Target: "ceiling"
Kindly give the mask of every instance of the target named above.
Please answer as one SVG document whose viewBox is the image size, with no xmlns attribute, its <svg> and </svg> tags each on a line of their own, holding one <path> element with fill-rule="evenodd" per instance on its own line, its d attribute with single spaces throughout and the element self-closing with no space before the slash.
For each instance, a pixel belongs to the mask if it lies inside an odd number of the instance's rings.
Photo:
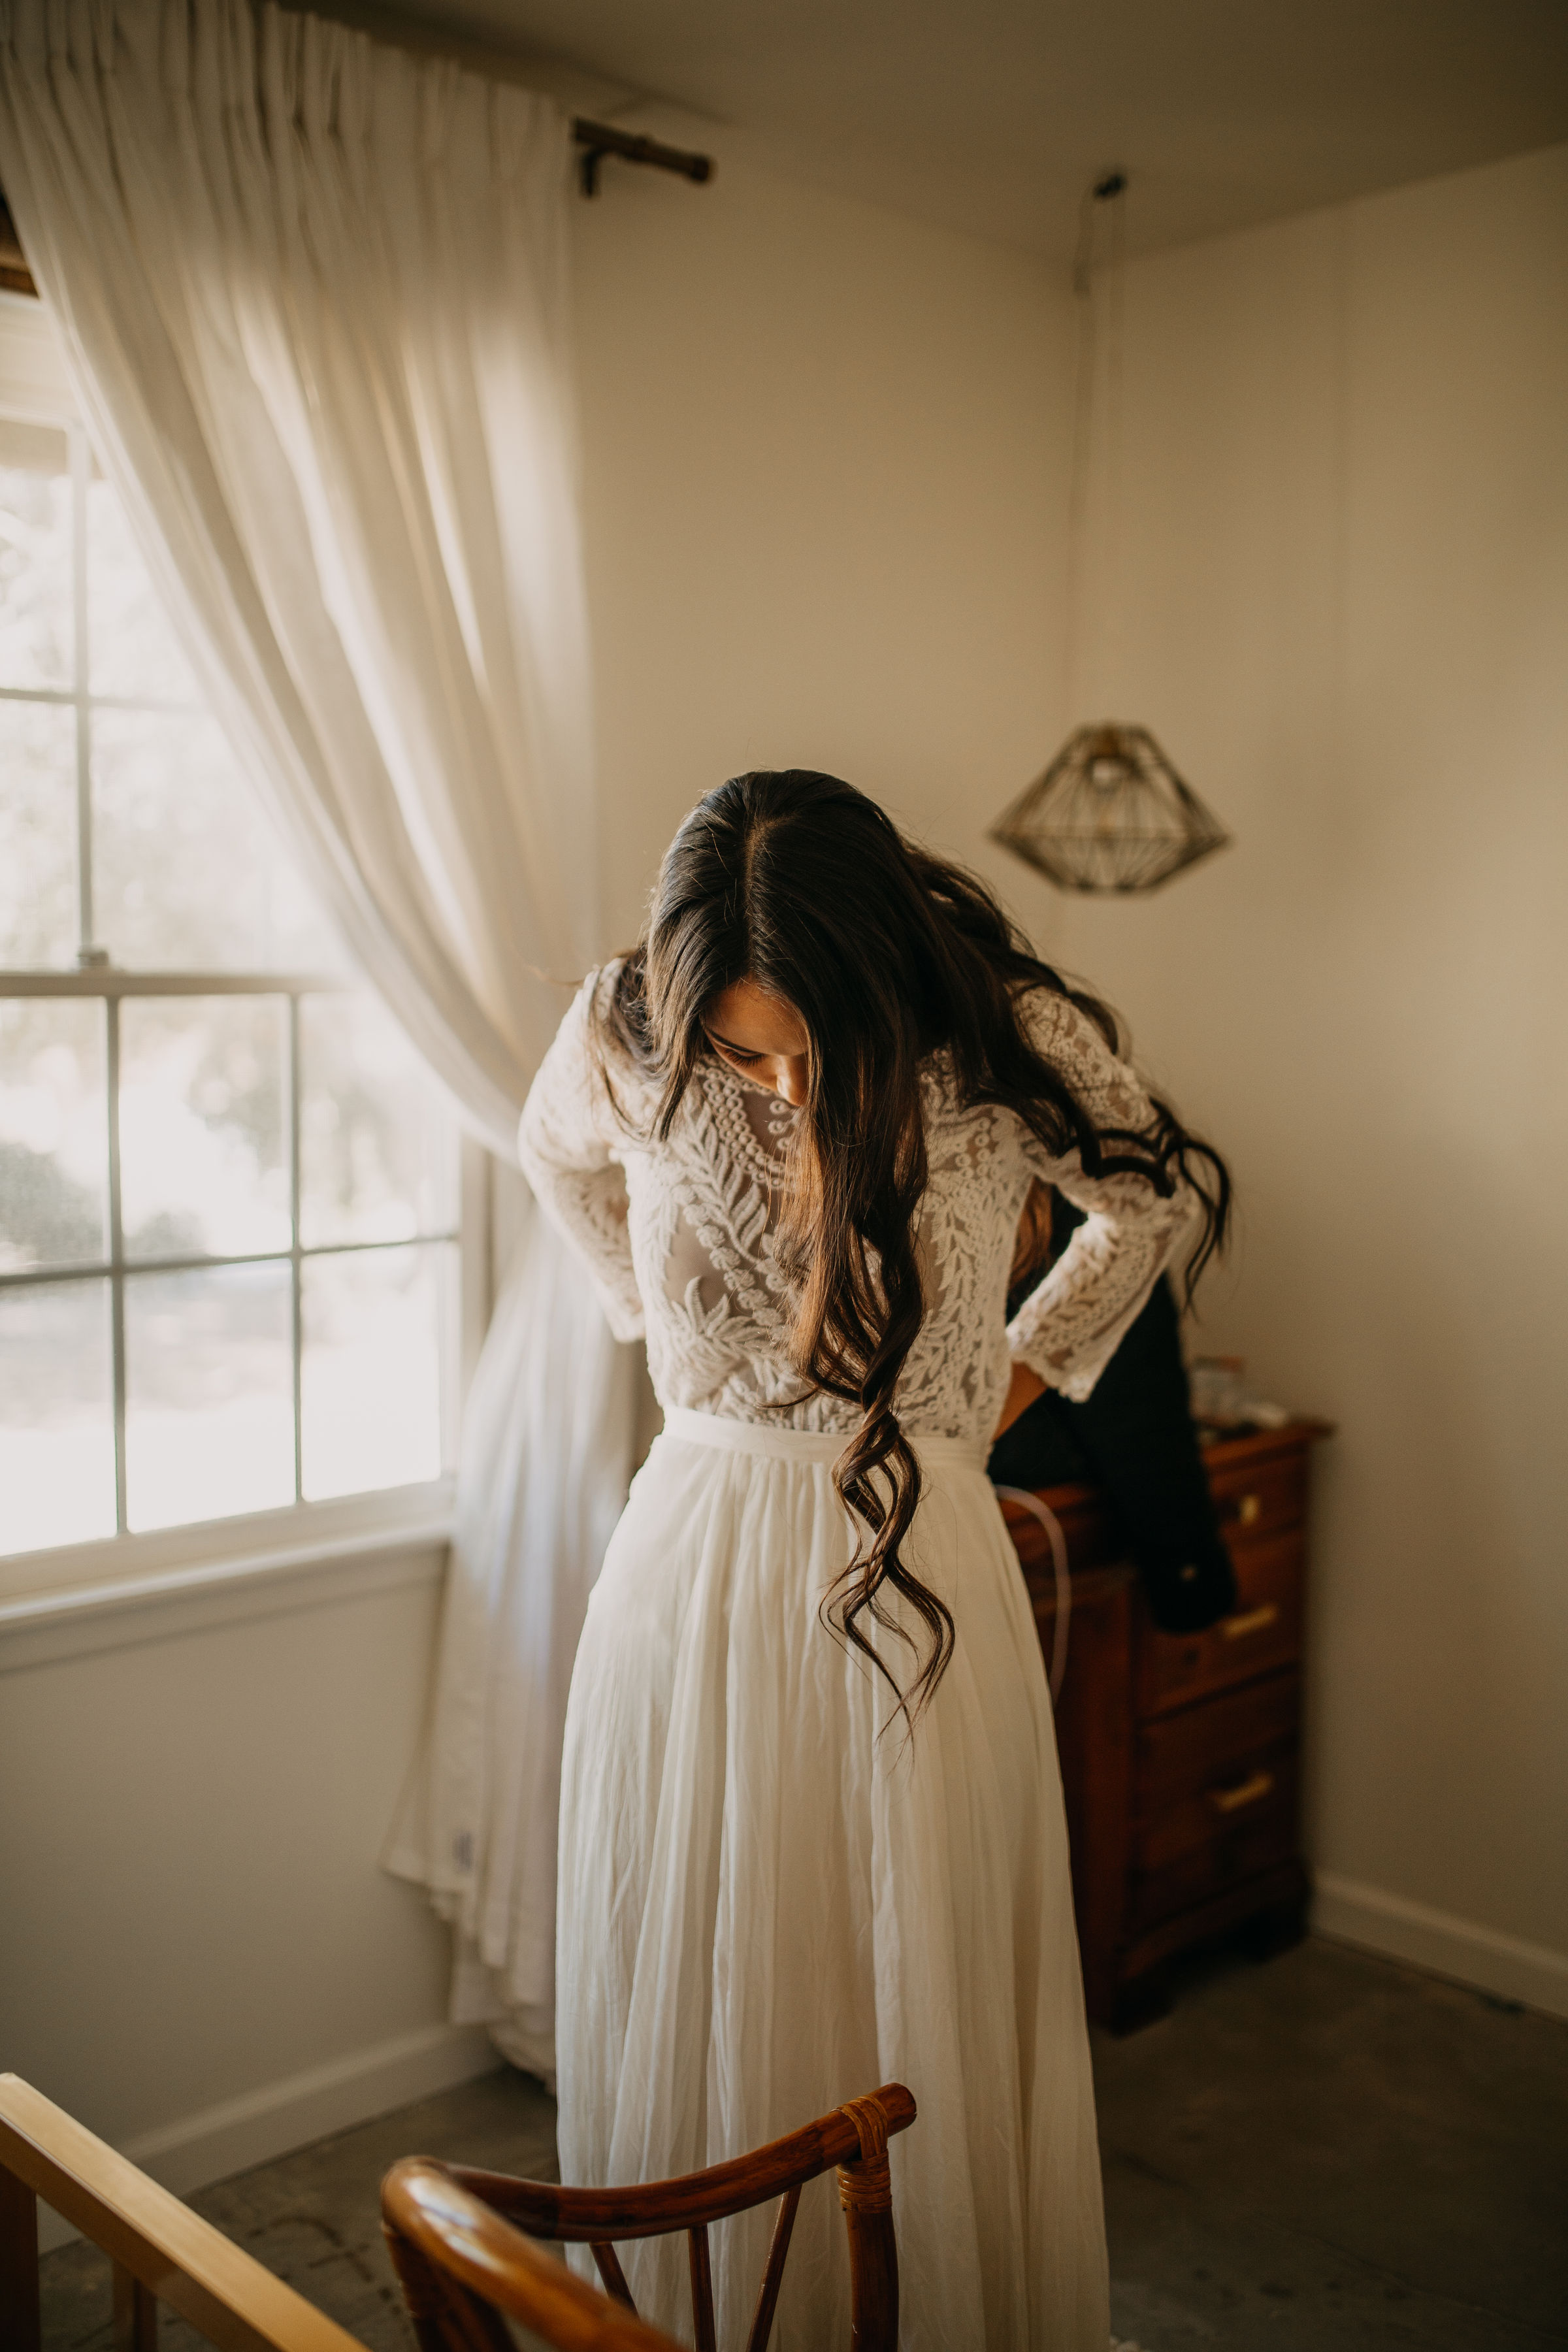
<svg viewBox="0 0 1568 2352">
<path fill-rule="evenodd" d="M 1172 246 L 1568 138 L 1568 0 L 316 0 L 327 12 L 411 29 L 514 63 L 577 107 L 669 134 L 679 113 L 687 140 L 950 226 L 1068 258 L 1086 184 L 1112 165 L 1129 170 L 1128 242 L 1134 249 Z"/>
</svg>

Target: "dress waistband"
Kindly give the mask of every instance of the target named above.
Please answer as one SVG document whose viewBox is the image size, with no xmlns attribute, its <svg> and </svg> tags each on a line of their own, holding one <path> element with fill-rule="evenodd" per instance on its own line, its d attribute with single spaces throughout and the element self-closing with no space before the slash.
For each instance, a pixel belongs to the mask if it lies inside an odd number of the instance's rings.
<svg viewBox="0 0 1568 2352">
<path fill-rule="evenodd" d="M 837 1460 L 850 1440 L 847 1433 L 800 1431 L 775 1423 L 754 1423 L 686 1408 L 669 1407 L 665 1410 L 664 1433 L 686 1443 L 706 1445 L 717 1450 L 797 1462 L 828 1464 Z M 922 1466 L 984 1469 L 989 1450 L 983 1441 L 954 1439 L 906 1429 L 904 1433 Z"/>
</svg>

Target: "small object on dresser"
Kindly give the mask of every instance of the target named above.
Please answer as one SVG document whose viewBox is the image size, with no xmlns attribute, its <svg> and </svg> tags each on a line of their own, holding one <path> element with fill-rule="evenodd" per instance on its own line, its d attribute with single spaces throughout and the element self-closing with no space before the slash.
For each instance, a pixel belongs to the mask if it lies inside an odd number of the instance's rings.
<svg viewBox="0 0 1568 2352">
<path fill-rule="evenodd" d="M 1192 1414 L 1198 1423 L 1217 1428 L 1234 1427 L 1243 1422 L 1245 1358 L 1231 1356 L 1194 1357 L 1187 1369 Z"/>
<path fill-rule="evenodd" d="M 1194 1358 L 1188 1366 L 1188 1382 L 1193 1419 L 1209 1434 L 1205 1442 L 1213 1442 L 1215 1433 L 1228 1434 L 1247 1429 L 1279 1430 L 1289 1426 L 1296 1417 L 1291 1410 L 1255 1395 L 1246 1381 L 1246 1359 L 1227 1356 Z"/>
</svg>

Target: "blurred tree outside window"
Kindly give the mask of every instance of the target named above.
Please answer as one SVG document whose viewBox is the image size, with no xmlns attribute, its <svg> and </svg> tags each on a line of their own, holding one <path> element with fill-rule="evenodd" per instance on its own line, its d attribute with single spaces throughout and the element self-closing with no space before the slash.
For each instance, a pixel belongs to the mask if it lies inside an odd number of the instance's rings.
<svg viewBox="0 0 1568 2352">
<path fill-rule="evenodd" d="M 363 988 L 275 840 L 195 683 L 80 428 L 0 419 L 0 1554 L 270 1509 L 437 1479 L 452 1460 L 458 1305 L 458 1137 L 445 1100 L 378 1002 Z"/>
</svg>

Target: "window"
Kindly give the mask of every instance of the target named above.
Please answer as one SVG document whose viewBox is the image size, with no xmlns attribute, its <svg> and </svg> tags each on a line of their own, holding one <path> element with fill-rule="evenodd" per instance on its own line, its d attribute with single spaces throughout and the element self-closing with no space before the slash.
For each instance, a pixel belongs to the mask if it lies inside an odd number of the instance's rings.
<svg viewBox="0 0 1568 2352">
<path fill-rule="evenodd" d="M 41 423 L 0 414 L 0 1551 L 11 1553 L 300 1505 L 438 1478 L 452 1455 L 458 1285 L 457 1133 L 438 1094 L 392 1023 L 362 987 L 279 850 L 196 688 L 79 425 Z"/>
</svg>

